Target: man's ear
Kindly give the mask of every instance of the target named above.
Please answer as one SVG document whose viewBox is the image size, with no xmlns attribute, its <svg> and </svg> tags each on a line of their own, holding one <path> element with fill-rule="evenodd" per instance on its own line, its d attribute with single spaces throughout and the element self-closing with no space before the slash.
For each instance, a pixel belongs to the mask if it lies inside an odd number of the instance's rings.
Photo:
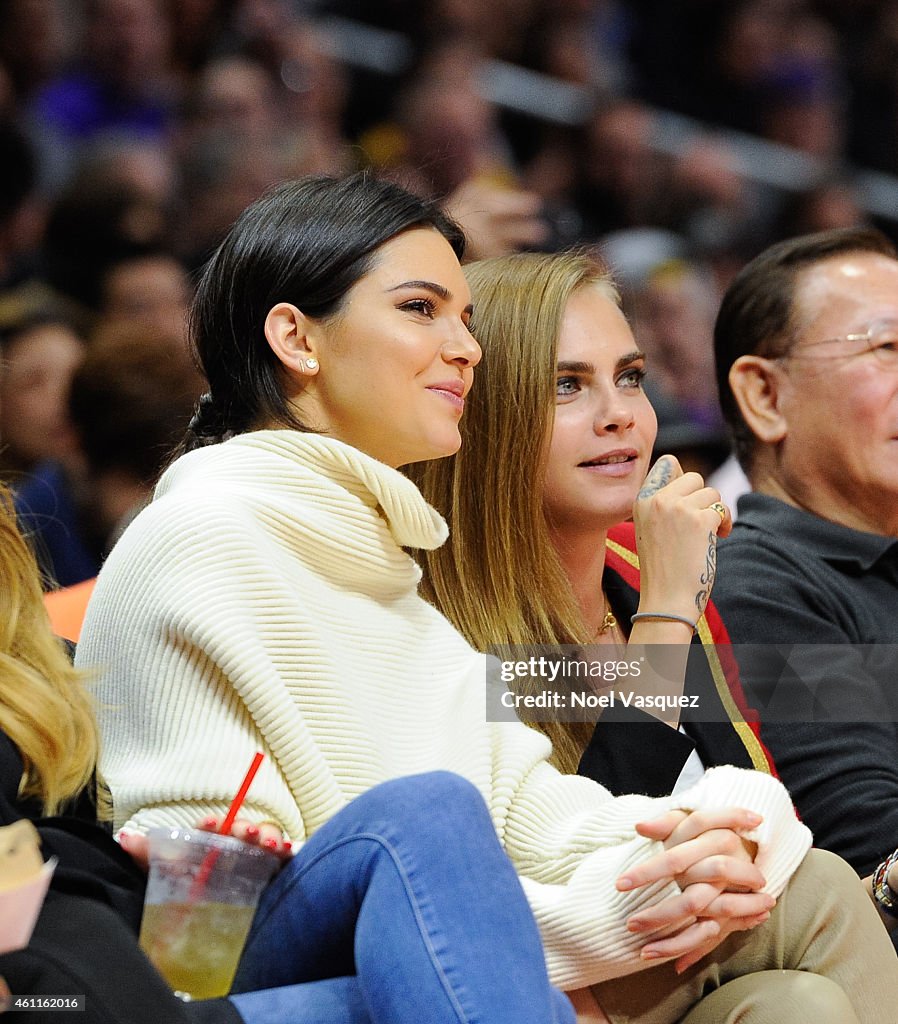
<svg viewBox="0 0 898 1024">
<path fill-rule="evenodd" d="M 288 371 L 307 377 L 317 374 L 319 365 L 317 352 L 316 325 L 295 306 L 284 302 L 273 306 L 266 318 L 264 326 L 265 337 L 270 347 L 280 362 Z"/>
<path fill-rule="evenodd" d="M 787 433 L 788 425 L 782 410 L 782 404 L 785 381 L 779 365 L 774 361 L 760 356 L 745 355 L 738 358 L 731 367 L 728 378 L 731 389 L 746 423 L 758 440 L 764 443 L 773 444 L 783 440 Z"/>
</svg>

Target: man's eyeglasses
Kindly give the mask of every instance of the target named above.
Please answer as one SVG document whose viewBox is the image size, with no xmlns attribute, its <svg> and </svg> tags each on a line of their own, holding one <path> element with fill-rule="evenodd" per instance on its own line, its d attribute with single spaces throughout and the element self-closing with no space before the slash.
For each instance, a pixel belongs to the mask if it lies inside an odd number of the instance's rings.
<svg viewBox="0 0 898 1024">
<path fill-rule="evenodd" d="M 873 322 L 867 331 L 795 346 L 780 359 L 796 359 L 815 356 L 820 351 L 830 358 L 848 358 L 869 353 L 885 368 L 898 371 L 898 320 L 887 319 Z M 808 350 L 816 350 L 813 354 Z"/>
</svg>

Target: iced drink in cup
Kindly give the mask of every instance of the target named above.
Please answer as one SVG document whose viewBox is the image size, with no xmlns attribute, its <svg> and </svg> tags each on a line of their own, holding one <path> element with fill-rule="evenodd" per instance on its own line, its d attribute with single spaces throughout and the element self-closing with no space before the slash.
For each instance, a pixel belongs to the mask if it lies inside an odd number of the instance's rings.
<svg viewBox="0 0 898 1024">
<path fill-rule="evenodd" d="M 150 867 L 139 943 L 176 994 L 191 999 L 222 997 L 228 993 L 261 893 L 279 865 L 277 857 L 267 851 L 227 836 L 197 830 L 153 829 L 148 834 Z"/>
</svg>

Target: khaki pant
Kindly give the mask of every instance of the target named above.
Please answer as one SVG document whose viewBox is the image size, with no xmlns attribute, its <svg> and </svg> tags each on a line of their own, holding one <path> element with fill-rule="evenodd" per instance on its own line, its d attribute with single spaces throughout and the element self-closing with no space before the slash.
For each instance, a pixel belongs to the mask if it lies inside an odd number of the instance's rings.
<svg viewBox="0 0 898 1024">
<path fill-rule="evenodd" d="M 594 995 L 612 1024 L 831 1024 L 898 1024 L 898 959 L 881 921 L 853 870 L 837 856 L 813 849 L 798 869 L 767 922 L 749 932 L 736 933 L 680 977 L 669 963 L 593 987 Z"/>
</svg>

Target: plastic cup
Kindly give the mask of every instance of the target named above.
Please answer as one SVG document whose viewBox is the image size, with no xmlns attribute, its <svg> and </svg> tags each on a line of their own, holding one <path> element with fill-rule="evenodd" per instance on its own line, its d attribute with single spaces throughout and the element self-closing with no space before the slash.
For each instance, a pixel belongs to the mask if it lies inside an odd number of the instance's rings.
<svg viewBox="0 0 898 1024">
<path fill-rule="evenodd" d="M 228 836 L 196 830 L 153 829 L 148 833 L 150 866 L 139 943 L 176 994 L 186 999 L 206 999 L 228 994 L 261 893 L 280 864 L 277 858 L 267 851 Z"/>
</svg>

